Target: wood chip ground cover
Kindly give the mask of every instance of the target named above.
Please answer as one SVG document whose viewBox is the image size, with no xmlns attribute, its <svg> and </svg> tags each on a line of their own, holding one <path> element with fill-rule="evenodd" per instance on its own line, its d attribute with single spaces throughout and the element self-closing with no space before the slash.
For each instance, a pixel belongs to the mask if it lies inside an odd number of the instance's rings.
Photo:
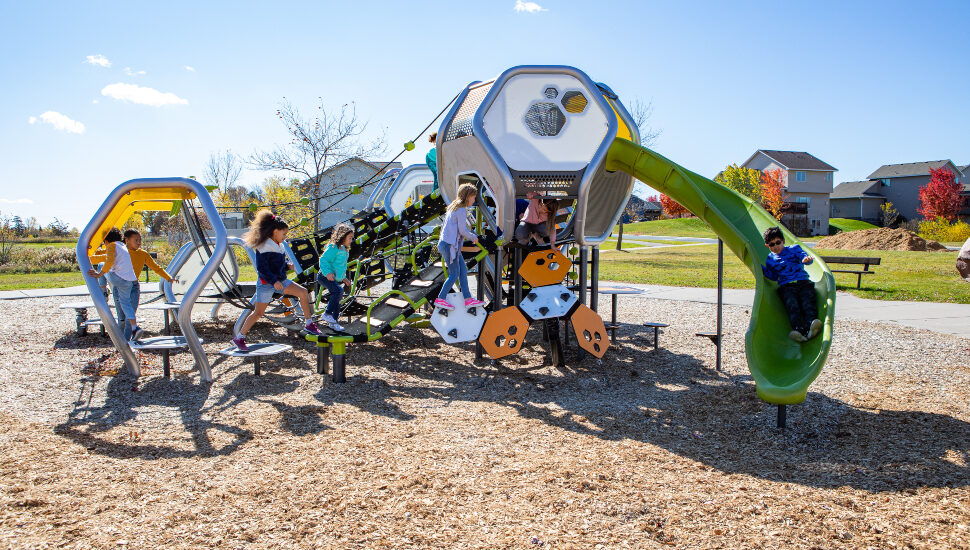
<svg viewBox="0 0 970 550">
<path fill-rule="evenodd" d="M 295 342 L 295 352 L 264 362 L 263 377 L 254 377 L 250 365 L 216 355 L 229 335 L 229 311 L 216 324 L 199 312 L 197 326 L 214 367 L 215 383 L 201 384 L 187 354 L 174 357 L 174 379 L 162 379 L 159 358 L 144 355 L 145 377 L 106 376 L 121 365 L 105 337 L 73 335 L 73 312 L 57 311 L 58 298 L 0 302 L 0 547 L 372 548 L 970 548 L 968 366 L 970 340 L 886 324 L 838 321 L 828 364 L 802 404 L 790 408 L 788 431 L 774 429 L 775 409 L 757 399 L 742 351 L 748 311 L 739 307 L 725 308 L 724 371 L 714 371 L 714 347 L 692 333 L 713 327 L 713 305 L 623 297 L 618 315 L 625 325 L 602 363 L 567 352 L 567 369 L 544 364 L 540 333 L 531 329 L 524 352 L 497 365 L 475 361 L 471 346 L 446 346 L 429 330 L 404 329 L 372 344 L 349 347 L 347 385 L 336 385 L 315 374 L 313 350 L 269 325 L 259 325 L 250 339 Z M 671 323 L 654 353 L 650 336 L 637 325 L 646 319 Z M 147 329 L 161 330 L 159 317 L 145 311 Z"/>
</svg>

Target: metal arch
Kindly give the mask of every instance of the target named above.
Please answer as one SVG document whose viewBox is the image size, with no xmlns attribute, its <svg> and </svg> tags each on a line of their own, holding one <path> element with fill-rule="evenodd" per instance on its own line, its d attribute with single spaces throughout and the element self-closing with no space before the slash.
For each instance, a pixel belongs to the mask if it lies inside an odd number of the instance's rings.
<svg viewBox="0 0 970 550">
<path fill-rule="evenodd" d="M 496 78 L 491 88 L 479 107 L 473 119 L 473 129 L 486 152 L 497 166 L 504 167 L 503 176 L 507 175 L 505 204 L 502 211 L 501 228 L 503 232 L 510 231 L 514 222 L 514 186 L 508 166 L 484 131 L 484 115 L 494 103 L 505 84 L 513 77 L 522 74 L 560 74 L 574 77 L 587 89 L 595 102 L 605 114 L 608 120 L 607 133 L 591 159 L 581 180 L 579 194 L 574 215 L 574 234 L 579 245 L 584 245 L 583 233 L 585 222 L 586 207 L 589 196 L 589 188 L 597 170 L 604 162 L 608 151 L 618 132 L 618 123 L 612 107 L 603 96 L 597 84 L 584 72 L 574 67 L 562 65 L 520 65 L 506 70 Z"/>
<path fill-rule="evenodd" d="M 394 217 L 402 213 L 400 211 L 396 212 L 391 208 L 389 199 L 399 188 L 403 183 L 408 174 L 422 170 L 428 170 L 430 173 L 430 168 L 425 164 L 413 164 L 403 168 L 395 179 L 390 185 L 384 197 L 384 210 L 390 217 Z"/>
<path fill-rule="evenodd" d="M 393 177 L 400 173 L 402 169 L 398 168 L 394 168 L 387 171 L 377 183 L 374 189 L 368 199 L 363 211 L 370 211 L 374 208 L 378 195 L 385 185 L 390 185 L 393 181 Z M 386 192 L 384 194 L 386 197 Z"/>
<path fill-rule="evenodd" d="M 113 207 L 124 199 L 125 195 L 136 189 L 170 188 L 175 187 L 186 189 L 194 193 L 199 200 L 214 229 L 215 246 L 212 254 L 196 279 L 187 291 L 177 316 L 181 330 L 200 370 L 202 380 L 208 382 L 212 380 L 211 370 L 207 358 L 191 322 L 191 308 L 222 260 L 227 250 L 227 234 L 223 224 L 213 222 L 220 219 L 216 208 L 204 187 L 196 181 L 188 178 L 145 178 L 129 180 L 121 184 L 110 193 L 81 233 L 76 249 L 77 260 L 93 303 L 101 318 L 106 331 L 121 355 L 130 373 L 135 376 L 141 376 L 141 369 L 134 354 L 122 334 L 96 279 L 89 277 L 86 273 L 93 267 L 88 256 L 87 244 L 93 239 L 96 231 L 105 220 Z"/>
</svg>

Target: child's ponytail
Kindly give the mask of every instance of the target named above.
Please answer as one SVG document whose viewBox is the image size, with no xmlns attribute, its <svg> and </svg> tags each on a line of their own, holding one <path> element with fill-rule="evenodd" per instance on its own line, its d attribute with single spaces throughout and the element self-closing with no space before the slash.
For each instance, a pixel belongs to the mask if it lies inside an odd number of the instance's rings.
<svg viewBox="0 0 970 550">
<path fill-rule="evenodd" d="M 258 212 L 255 217 L 248 232 L 244 235 L 243 239 L 247 246 L 251 248 L 255 248 L 261 245 L 272 236 L 273 232 L 278 229 L 287 229 L 290 227 L 284 219 L 267 209 Z"/>
</svg>

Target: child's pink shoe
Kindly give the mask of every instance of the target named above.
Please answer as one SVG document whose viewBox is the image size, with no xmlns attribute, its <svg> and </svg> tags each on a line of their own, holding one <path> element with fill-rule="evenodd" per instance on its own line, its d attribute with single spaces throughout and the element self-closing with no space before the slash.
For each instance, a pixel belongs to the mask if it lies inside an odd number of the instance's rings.
<svg viewBox="0 0 970 550">
<path fill-rule="evenodd" d="M 467 299 L 466 299 L 464 304 L 466 308 L 475 307 L 481 306 L 484 305 L 484 302 L 473 298 L 469 298 Z"/>
<path fill-rule="evenodd" d="M 453 310 L 456 308 L 452 304 L 445 300 L 438 297 L 434 302 L 434 306 L 448 310 Z"/>
</svg>

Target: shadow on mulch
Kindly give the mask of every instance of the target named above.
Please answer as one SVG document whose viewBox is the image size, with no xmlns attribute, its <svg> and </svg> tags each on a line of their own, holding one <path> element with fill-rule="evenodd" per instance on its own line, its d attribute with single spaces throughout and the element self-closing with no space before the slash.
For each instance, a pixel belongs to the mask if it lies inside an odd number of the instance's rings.
<svg viewBox="0 0 970 550">
<path fill-rule="evenodd" d="M 648 351 L 623 344 L 613 348 L 602 365 L 589 355 L 582 359 L 575 351 L 566 351 L 567 367 L 561 372 L 545 368 L 542 374 L 504 361 L 494 366 L 487 360 L 475 365 L 454 362 L 435 352 L 434 357 L 398 355 L 382 367 L 391 372 L 419 377 L 433 384 L 421 385 L 392 383 L 349 375 L 347 385 L 325 383 L 316 396 L 324 406 L 340 402 L 370 413 L 406 420 L 413 417 L 394 404 L 396 399 L 439 400 L 443 406 L 455 401 L 492 402 L 515 409 L 522 417 L 538 420 L 554 427 L 607 440 L 631 439 L 655 445 L 727 473 L 738 473 L 775 481 L 825 488 L 845 486 L 872 491 L 894 491 L 928 487 L 962 487 L 970 484 L 970 423 L 946 415 L 917 411 L 864 410 L 819 393 L 810 393 L 805 403 L 789 407 L 789 429 L 782 431 L 775 427 L 775 407 L 758 399 L 751 376 L 729 376 L 714 370 L 694 357 L 664 350 Z M 424 340 L 431 353 L 444 344 Z M 391 349 L 412 345 L 387 339 Z M 526 345 L 539 350 L 534 341 Z M 354 371 L 348 360 L 348 374 Z M 471 345 L 464 351 L 474 353 Z"/>
<path fill-rule="evenodd" d="M 299 437 L 331 429 L 322 422 L 329 405 L 347 404 L 365 412 L 405 422 L 415 417 L 396 400 L 421 400 L 441 408 L 460 401 L 494 403 L 516 410 L 519 415 L 565 430 L 609 441 L 628 439 L 654 445 L 726 473 L 737 473 L 775 481 L 825 488 L 846 486 L 871 491 L 896 491 L 927 487 L 961 487 L 970 485 L 970 423 L 946 415 L 917 411 L 887 411 L 858 408 L 819 393 L 810 393 L 805 403 L 789 408 L 789 430 L 775 429 L 775 407 L 758 400 L 750 376 L 730 376 L 716 371 L 691 355 L 641 348 L 622 338 L 602 362 L 567 348 L 565 368 L 536 367 L 544 354 L 537 331 L 529 338 L 519 356 L 497 362 L 461 363 L 448 357 L 473 357 L 473 345 L 448 346 L 424 331 L 409 331 L 406 335 L 392 333 L 371 346 L 352 346 L 347 356 L 348 383 L 337 385 L 325 379 L 315 396 L 320 404 L 293 406 L 272 397 L 292 393 L 304 379 L 315 380 L 314 365 L 290 353 L 263 362 L 265 374 L 258 378 L 251 373 L 251 364 L 220 358 L 212 363 L 216 377 L 236 376 L 225 386 L 223 396 L 207 410 L 232 408 L 247 400 L 271 404 L 281 415 L 281 428 Z M 94 451 L 111 456 L 148 458 L 229 455 L 254 436 L 250 430 L 205 419 L 203 409 L 211 388 L 193 377 L 151 378 L 134 393 L 130 376 L 117 376 L 109 382 L 106 404 L 101 407 L 80 406 L 55 431 Z M 194 448 L 103 441 L 98 434 L 137 416 L 138 407 L 162 406 L 176 410 L 191 437 Z M 389 372 L 388 377 L 370 379 L 354 372 L 356 360 Z M 206 434 L 214 428 L 232 436 L 232 442 L 216 447 Z M 200 326 L 200 335 L 206 339 L 224 337 L 224 330 Z M 280 368 L 298 365 L 307 371 L 298 377 L 279 374 Z M 279 335 L 268 331 L 253 339 L 280 340 Z"/>
</svg>

